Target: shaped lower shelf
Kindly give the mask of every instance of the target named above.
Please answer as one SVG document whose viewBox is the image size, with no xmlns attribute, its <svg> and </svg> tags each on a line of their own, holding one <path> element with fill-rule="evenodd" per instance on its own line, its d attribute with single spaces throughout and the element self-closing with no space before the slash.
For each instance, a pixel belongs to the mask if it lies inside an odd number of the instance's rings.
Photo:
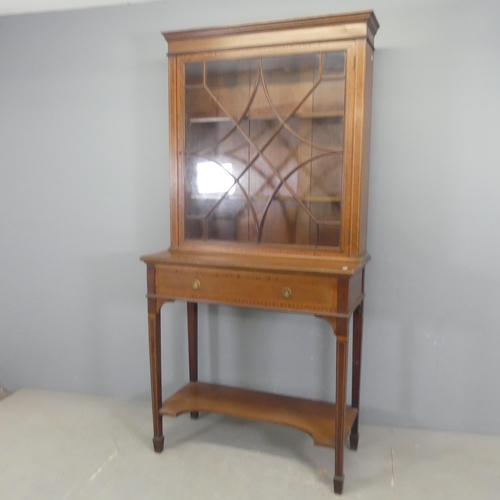
<svg viewBox="0 0 500 500">
<path fill-rule="evenodd" d="M 223 414 L 235 417 L 289 426 L 303 431 L 311 435 L 316 445 L 331 447 L 335 447 L 335 416 L 336 408 L 335 404 L 305 399 L 291 397 L 200 382 L 193 382 L 188 384 L 165 401 L 159 414 L 175 417 L 182 413 L 198 411 Z M 349 407 L 346 411 L 345 430 L 345 440 L 348 436 L 351 428 L 356 418 L 357 410 Z"/>
</svg>

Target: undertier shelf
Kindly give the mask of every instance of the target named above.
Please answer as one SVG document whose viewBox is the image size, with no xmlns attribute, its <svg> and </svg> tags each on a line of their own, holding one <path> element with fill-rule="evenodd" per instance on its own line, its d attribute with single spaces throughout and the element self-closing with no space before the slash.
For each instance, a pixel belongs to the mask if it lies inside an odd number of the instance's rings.
<svg viewBox="0 0 500 500">
<path fill-rule="evenodd" d="M 183 413 L 197 411 L 223 414 L 235 417 L 289 426 L 303 431 L 312 436 L 316 445 L 331 447 L 335 447 L 335 416 L 336 408 L 335 404 L 267 393 L 200 382 L 193 382 L 188 384 L 164 402 L 159 414 L 175 417 Z M 345 440 L 348 436 L 351 428 L 356 418 L 357 410 L 349 407 L 346 411 L 345 428 Z"/>
</svg>

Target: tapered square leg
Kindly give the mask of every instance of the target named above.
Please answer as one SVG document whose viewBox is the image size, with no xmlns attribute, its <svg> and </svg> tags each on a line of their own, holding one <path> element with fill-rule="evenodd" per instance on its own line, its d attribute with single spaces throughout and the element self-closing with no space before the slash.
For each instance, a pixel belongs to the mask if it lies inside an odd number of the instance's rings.
<svg viewBox="0 0 500 500">
<path fill-rule="evenodd" d="M 336 336 L 336 402 L 335 443 L 335 464 L 334 487 L 334 492 L 338 494 L 342 493 L 344 478 L 343 469 L 346 404 L 347 372 L 348 343 L 349 325 L 349 319 L 337 319 L 335 332 Z"/>
<path fill-rule="evenodd" d="M 335 494 L 341 494 L 343 489 L 344 477 L 343 471 L 344 453 L 345 426 L 346 420 L 346 399 L 347 377 L 348 342 L 349 334 L 349 319 L 345 318 L 339 318 L 325 317 L 321 316 L 321 318 L 328 322 L 331 326 L 336 337 L 336 393 L 335 416 L 335 470 L 333 484 Z"/>
<path fill-rule="evenodd" d="M 152 408 L 153 418 L 153 426 L 154 434 L 153 441 L 154 451 L 160 453 L 163 449 L 163 445 L 164 441 L 162 416 L 159 412 L 162 404 L 161 358 L 161 344 L 160 317 L 159 306 L 154 299 L 150 299 L 148 306 L 149 312 L 148 316 L 149 326 L 149 339 L 150 359 L 151 381 Z"/>
<path fill-rule="evenodd" d="M 355 428 L 354 430 L 355 425 L 354 423 L 349 438 L 349 446 L 351 450 L 356 451 L 357 451 L 358 447 L 359 438 L 359 434 Z M 357 422 L 358 421 L 356 420 L 355 424 Z"/>
<path fill-rule="evenodd" d="M 189 362 L 189 372 L 190 382 L 194 382 L 198 381 L 198 303 L 187 302 L 188 340 Z M 198 419 L 200 413 L 196 411 L 190 413 L 192 419 Z"/>
<path fill-rule="evenodd" d="M 156 436 L 154 437 L 153 438 L 153 444 L 154 450 L 156 453 L 160 453 L 163 451 L 164 447 L 164 436 Z"/>
<path fill-rule="evenodd" d="M 344 475 L 340 476 L 334 476 L 334 482 L 333 480 L 334 488 L 334 493 L 339 495 L 342 494 L 343 490 L 344 479 Z"/>
<path fill-rule="evenodd" d="M 361 370 L 362 345 L 363 323 L 363 303 L 361 303 L 354 312 L 353 317 L 353 356 L 352 379 L 352 407 L 358 409 L 358 414 L 354 423 L 351 429 L 350 438 L 350 448 L 355 451 L 358 448 L 359 434 L 358 430 L 359 424 L 360 392 Z"/>
</svg>

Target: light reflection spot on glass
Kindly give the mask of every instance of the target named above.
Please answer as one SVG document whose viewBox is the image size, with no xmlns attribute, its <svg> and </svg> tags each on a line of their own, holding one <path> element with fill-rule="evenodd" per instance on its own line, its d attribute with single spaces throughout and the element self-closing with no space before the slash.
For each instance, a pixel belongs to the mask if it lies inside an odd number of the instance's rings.
<svg viewBox="0 0 500 500">
<path fill-rule="evenodd" d="M 199 194 L 212 194 L 225 193 L 230 187 L 229 196 L 235 192 L 236 185 L 234 184 L 234 180 L 230 173 L 232 173 L 232 163 L 222 163 L 223 168 L 218 164 L 212 161 L 197 162 L 197 186 Z"/>
</svg>

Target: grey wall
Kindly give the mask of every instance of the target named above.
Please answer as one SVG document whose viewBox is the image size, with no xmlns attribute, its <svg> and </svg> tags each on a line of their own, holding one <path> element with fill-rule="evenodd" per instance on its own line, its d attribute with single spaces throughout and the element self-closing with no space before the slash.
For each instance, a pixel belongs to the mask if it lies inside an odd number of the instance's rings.
<svg viewBox="0 0 500 500">
<path fill-rule="evenodd" d="M 159 31 L 323 14 L 373 8 L 380 21 L 375 67 L 369 241 L 372 260 L 368 267 L 362 396 L 364 422 L 496 433 L 500 433 L 500 338 L 498 334 L 500 265 L 496 256 L 500 243 L 500 177 L 498 145 L 500 106 L 500 37 L 497 27 L 499 3 L 407 0 L 337 1 L 169 1 L 158 4 L 0 18 L 0 380 L 10 391 L 23 387 L 147 397 L 149 388 L 144 267 L 138 256 L 168 247 L 167 49 Z M 334 339 L 327 325 L 310 317 L 201 306 L 201 374 L 204 379 L 304 396 L 334 399 Z M 187 377 L 184 305 L 164 305 L 164 371 L 166 392 L 181 386 Z"/>
</svg>

